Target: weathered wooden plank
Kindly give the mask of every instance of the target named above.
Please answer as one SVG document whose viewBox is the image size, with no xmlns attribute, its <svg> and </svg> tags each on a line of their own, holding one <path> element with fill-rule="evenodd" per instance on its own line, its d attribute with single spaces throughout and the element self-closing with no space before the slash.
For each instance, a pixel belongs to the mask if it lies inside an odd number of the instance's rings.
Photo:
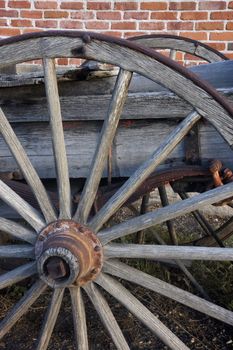
<svg viewBox="0 0 233 350">
<path fill-rule="evenodd" d="M 127 94 L 129 84 L 132 76 L 131 72 L 120 70 L 116 83 L 112 97 L 99 138 L 97 146 L 93 157 L 89 175 L 87 178 L 80 200 L 77 211 L 74 216 L 74 219 L 80 222 L 86 223 L 92 206 L 94 201 L 101 177 L 102 177 L 111 145 L 116 131 Z"/>
<path fill-rule="evenodd" d="M 155 171 L 156 167 L 161 164 L 185 136 L 192 127 L 197 122 L 201 119 L 200 115 L 196 111 L 192 111 L 170 134 L 167 138 L 165 138 L 161 144 L 131 176 L 100 210 L 89 223 L 92 228 L 96 231 L 113 215 L 115 211 L 121 207 L 125 202 L 134 192 L 146 179 L 153 171 Z"/>
<path fill-rule="evenodd" d="M 184 343 L 173 333 L 156 317 L 137 299 L 124 287 L 116 280 L 109 276 L 101 273 L 96 281 L 99 285 L 107 291 L 113 296 L 121 303 L 133 314 L 153 332 L 157 336 L 171 349 L 176 350 L 188 350 Z"/>
<path fill-rule="evenodd" d="M 39 350 L 46 350 L 49 344 L 50 339 L 57 319 L 58 313 L 59 313 L 62 301 L 64 292 L 64 288 L 56 288 L 58 289 L 54 289 L 54 290 L 51 301 L 46 313 L 44 321 L 42 326 L 41 331 L 36 349 Z"/>
<path fill-rule="evenodd" d="M 157 210 L 140 216 L 129 220 L 125 222 L 107 229 L 101 231 L 98 235 L 99 239 L 102 241 L 103 245 L 112 240 L 138 231 L 166 221 L 196 210 L 201 208 L 208 204 L 212 204 L 232 196 L 233 187 L 233 183 L 228 184 L 195 196 L 191 198 L 173 204 L 168 207 L 160 208 Z"/>
<path fill-rule="evenodd" d="M 174 246 L 165 245 L 163 246 L 159 245 L 155 245 L 125 244 L 117 244 L 112 243 L 105 246 L 105 258 L 137 258 L 157 260 L 158 259 L 170 259 L 193 260 L 207 260 L 220 261 L 233 260 L 233 248 L 224 248 L 202 247 L 178 246 L 174 245 Z"/>
<path fill-rule="evenodd" d="M 74 329 L 76 344 L 78 350 L 87 350 L 89 349 L 88 342 L 87 330 L 86 319 L 86 315 L 84 302 L 82 296 L 81 289 L 78 287 L 71 287 L 70 289 L 69 287 L 71 298 L 72 306 L 72 310 Z"/>
<path fill-rule="evenodd" d="M 55 68 L 55 64 L 53 60 L 45 58 L 43 61 L 45 78 L 45 83 L 50 119 L 50 124 L 52 133 L 53 149 L 56 167 L 56 174 L 58 186 L 59 200 L 59 219 L 71 219 L 71 191 L 70 186 L 68 165 L 66 151 L 62 121 L 62 117 L 61 112 L 57 81 Z"/>
<path fill-rule="evenodd" d="M 2 338 L 14 325 L 28 310 L 30 307 L 38 298 L 45 290 L 47 286 L 43 281 L 39 279 L 32 286 L 24 295 L 23 298 L 21 298 L 19 302 L 14 305 L 14 306 L 4 318 L 0 323 L 0 338 Z"/>
<path fill-rule="evenodd" d="M 112 173 L 114 177 L 125 176 L 130 176 L 154 150 L 158 147 L 165 137 L 171 133 L 177 122 L 168 120 L 161 121 L 139 121 L 120 122 L 112 147 Z M 89 171 L 94 152 L 97 145 L 98 135 L 101 129 L 101 122 L 70 122 L 64 124 L 64 129 L 70 176 L 74 178 L 87 176 Z M 51 136 L 49 127 L 47 123 L 39 123 L 23 124 L 17 123 L 14 128 L 17 135 L 28 155 L 32 164 L 38 173 L 43 178 L 56 178 L 54 162 Z M 221 160 L 225 166 L 233 168 L 233 164 L 232 151 L 228 145 L 215 129 L 206 123 L 200 123 L 200 153 L 203 164 L 207 163 L 209 159 L 217 158 Z M 19 169 L 3 139 L 0 136 L 0 167 L 6 171 L 13 171 Z M 175 149 L 167 159 L 166 164 L 170 166 L 176 162 L 182 164 L 184 157 L 184 151 L 183 142 L 175 148 Z M 106 169 L 103 176 L 107 176 Z"/>
<path fill-rule="evenodd" d="M 194 309 L 228 324 L 233 325 L 233 312 L 219 306 L 201 298 L 193 294 L 183 290 L 161 280 L 151 276 L 143 272 L 129 266 L 121 262 L 114 260 L 110 260 L 105 262 L 103 269 L 106 273 L 109 273 L 120 278 L 126 279 L 128 281 L 135 283 L 162 295 L 163 295 L 176 301 Z"/>
<path fill-rule="evenodd" d="M 109 306 L 107 301 L 104 297 L 103 295 L 97 287 L 92 283 L 88 284 L 84 287 L 84 288 L 89 297 L 93 304 L 103 323 L 110 335 L 115 345 L 118 350 L 128 350 L 130 349 L 118 324 Z"/>
</svg>

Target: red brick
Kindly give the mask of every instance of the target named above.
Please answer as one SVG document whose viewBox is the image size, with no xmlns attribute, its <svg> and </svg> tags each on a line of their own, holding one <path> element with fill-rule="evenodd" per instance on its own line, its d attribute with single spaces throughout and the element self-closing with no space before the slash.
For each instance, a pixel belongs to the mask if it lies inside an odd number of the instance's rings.
<svg viewBox="0 0 233 350">
<path fill-rule="evenodd" d="M 74 65 L 79 66 L 81 64 L 81 60 L 76 58 L 69 58 L 69 65 Z"/>
<path fill-rule="evenodd" d="M 124 11 L 129 10 L 137 10 L 138 8 L 138 3 L 137 1 L 133 2 L 119 2 L 115 1 L 114 8 L 116 10 L 120 10 Z"/>
<path fill-rule="evenodd" d="M 7 21 L 8 20 L 2 19 L 0 19 L 0 26 L 8 26 Z"/>
<path fill-rule="evenodd" d="M 128 38 L 142 35 L 147 34 L 146 32 L 125 32 L 124 35 L 125 38 Z"/>
<path fill-rule="evenodd" d="M 129 19 L 144 20 L 148 20 L 149 18 L 149 12 L 136 11 L 134 12 L 128 11 L 124 13 L 124 19 Z"/>
<path fill-rule="evenodd" d="M 134 22 L 126 22 L 122 21 L 120 22 L 116 22 L 111 24 L 111 29 L 116 30 L 136 30 L 136 23 Z"/>
<path fill-rule="evenodd" d="M 60 65 L 68 65 L 68 58 L 58 58 L 57 60 L 57 64 Z"/>
<path fill-rule="evenodd" d="M 233 1 L 230 1 L 228 5 L 228 8 L 231 9 L 233 8 Z"/>
<path fill-rule="evenodd" d="M 173 11 L 168 11 L 166 12 L 152 12 L 151 15 L 151 19 L 164 20 L 176 20 L 177 18 L 178 13 Z"/>
<path fill-rule="evenodd" d="M 199 4 L 199 9 L 202 10 L 219 10 L 226 9 L 226 2 L 224 1 L 200 1 Z"/>
<path fill-rule="evenodd" d="M 44 11 L 44 18 L 67 18 L 69 15 L 70 14 L 66 11 Z"/>
<path fill-rule="evenodd" d="M 198 30 L 206 30 L 210 31 L 215 30 L 223 30 L 224 28 L 224 23 L 222 22 L 203 22 L 199 23 L 196 23 L 195 25 L 195 29 Z"/>
<path fill-rule="evenodd" d="M 104 30 L 109 29 L 109 22 L 97 21 L 89 21 L 91 22 L 86 22 L 85 24 L 85 28 L 87 29 L 96 30 L 94 29 L 98 30 L 102 30 L 100 29 Z"/>
<path fill-rule="evenodd" d="M 233 32 L 220 32 L 218 33 L 210 33 L 210 40 L 225 41 L 232 41 L 233 37 Z"/>
<path fill-rule="evenodd" d="M 37 32 L 41 32 L 41 29 L 37 28 L 24 28 L 26 29 L 22 29 L 22 33 L 28 33 Z"/>
<path fill-rule="evenodd" d="M 15 19 L 16 20 L 11 20 L 11 26 L 16 27 L 31 27 L 32 25 L 32 24 L 31 20 L 27 20 Z"/>
<path fill-rule="evenodd" d="M 197 40 L 202 41 L 207 40 L 207 33 L 205 32 L 182 32 L 182 36 L 193 39 L 193 40 Z"/>
<path fill-rule="evenodd" d="M 31 11 L 23 10 L 21 11 L 20 12 L 20 17 L 25 18 L 33 19 L 37 19 L 42 18 L 42 11 Z"/>
<path fill-rule="evenodd" d="M 5 2 L 6 1 L 0 1 L 0 8 L 5 8 L 5 4 L 6 6 Z"/>
<path fill-rule="evenodd" d="M 232 60 L 233 58 L 233 53 L 224 53 L 228 58 Z"/>
<path fill-rule="evenodd" d="M 0 12 L 0 17 L 18 17 L 18 11 L 16 10 L 7 10 L 1 9 Z"/>
<path fill-rule="evenodd" d="M 57 1 L 36 1 L 35 4 L 35 8 L 38 9 L 56 9 L 57 7 Z"/>
<path fill-rule="evenodd" d="M 57 21 L 51 20 L 39 20 L 35 22 L 36 27 L 47 28 L 57 28 Z"/>
<path fill-rule="evenodd" d="M 106 20 L 121 20 L 121 12 L 113 11 L 100 11 L 102 12 L 98 12 L 96 13 L 96 17 L 97 19 Z"/>
<path fill-rule="evenodd" d="M 193 30 L 194 24 L 193 22 L 168 22 L 167 25 L 167 29 L 170 30 Z"/>
<path fill-rule="evenodd" d="M 26 8 L 30 8 L 31 6 L 30 2 L 28 1 L 17 1 L 13 0 L 15 1 L 9 1 L 8 6 L 11 8 L 21 8 L 19 9 Z"/>
<path fill-rule="evenodd" d="M 78 10 L 83 9 L 83 3 L 81 2 L 62 2 L 60 6 L 61 9 L 63 9 Z"/>
<path fill-rule="evenodd" d="M 60 26 L 61 28 L 72 29 L 83 29 L 83 23 L 80 21 L 75 21 L 65 20 L 60 22 Z"/>
<path fill-rule="evenodd" d="M 102 34 L 108 35 L 121 38 L 122 36 L 122 32 L 120 31 L 114 31 L 108 30 L 110 31 L 101 31 Z"/>
<path fill-rule="evenodd" d="M 139 29 L 142 30 L 162 30 L 166 27 L 165 26 L 163 22 L 143 22 L 139 23 Z"/>
<path fill-rule="evenodd" d="M 166 2 L 142 2 L 141 5 L 141 9 L 144 10 L 158 11 L 159 10 L 167 10 L 167 6 L 168 6 Z"/>
<path fill-rule="evenodd" d="M 0 28 L 0 36 L 10 36 L 19 35 L 20 33 L 20 29 L 12 28 Z"/>
<path fill-rule="evenodd" d="M 194 11 L 190 12 L 182 12 L 180 18 L 182 20 L 203 20 L 208 19 L 208 12 L 203 12 Z"/>
<path fill-rule="evenodd" d="M 196 3 L 194 2 L 182 2 L 178 1 L 180 2 L 170 2 L 169 5 L 169 9 L 172 10 L 195 10 L 196 8 Z"/>
<path fill-rule="evenodd" d="M 219 51 L 224 51 L 226 46 L 226 45 L 225 43 L 211 42 L 207 42 L 204 44 L 206 44 L 211 47 Z"/>
<path fill-rule="evenodd" d="M 72 19 L 87 20 L 95 19 L 94 18 L 94 12 L 92 11 L 78 11 L 76 12 L 71 12 L 70 15 Z"/>
<path fill-rule="evenodd" d="M 210 14 L 210 18 L 216 20 L 229 20 L 233 19 L 233 11 L 223 11 L 219 12 L 214 12 Z"/>
<path fill-rule="evenodd" d="M 94 10 L 110 10 L 111 8 L 111 3 L 109 2 L 88 2 L 87 5 L 87 9 Z"/>
<path fill-rule="evenodd" d="M 229 30 L 233 30 L 233 22 L 228 22 L 226 26 L 226 29 Z"/>
</svg>

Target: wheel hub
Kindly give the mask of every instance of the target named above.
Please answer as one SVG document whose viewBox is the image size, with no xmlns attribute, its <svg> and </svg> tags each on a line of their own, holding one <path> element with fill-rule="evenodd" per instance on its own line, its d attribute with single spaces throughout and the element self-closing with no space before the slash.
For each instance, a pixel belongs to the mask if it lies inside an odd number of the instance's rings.
<svg viewBox="0 0 233 350">
<path fill-rule="evenodd" d="M 35 253 L 37 262 L 38 272 L 41 278 L 49 285 L 54 288 L 68 286 L 73 284 L 78 285 L 82 285 L 96 278 L 101 269 L 103 260 L 103 254 L 101 245 L 95 234 L 88 228 L 71 220 L 59 220 L 48 225 L 39 235 L 35 247 Z"/>
</svg>

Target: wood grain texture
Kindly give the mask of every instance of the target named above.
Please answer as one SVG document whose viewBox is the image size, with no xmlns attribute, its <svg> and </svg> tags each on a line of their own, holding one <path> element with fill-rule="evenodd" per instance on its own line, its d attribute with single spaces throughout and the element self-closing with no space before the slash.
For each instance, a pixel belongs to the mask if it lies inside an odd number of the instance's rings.
<svg viewBox="0 0 233 350">
<path fill-rule="evenodd" d="M 92 162 L 90 170 L 90 174 L 87 179 L 78 205 L 78 208 L 74 216 L 74 219 L 81 222 L 86 223 L 89 214 L 94 201 L 101 177 L 103 174 L 104 167 L 105 167 L 108 155 L 118 124 L 121 114 L 127 95 L 128 87 L 132 76 L 131 72 L 120 70 L 113 93 L 112 97 L 107 113 L 101 132 L 98 143 Z"/>
<path fill-rule="evenodd" d="M 103 224 L 114 214 L 135 191 L 141 183 L 143 183 L 150 174 L 155 170 L 157 166 L 163 162 L 184 137 L 192 127 L 201 117 L 194 111 L 187 116 L 168 136 L 147 160 L 136 170 L 124 184 L 110 199 L 101 209 L 94 217 L 89 224 L 93 230 L 98 231 Z"/>
<path fill-rule="evenodd" d="M 34 244 L 36 240 L 37 236 L 36 233 L 20 224 L 6 219 L 2 217 L 0 217 L 0 223 L 1 231 L 8 233 L 11 236 L 17 239 L 25 241 L 29 243 Z"/>
<path fill-rule="evenodd" d="M 228 324 L 233 325 L 233 312 L 230 311 L 190 293 L 158 279 L 116 260 L 110 260 L 105 262 L 103 270 L 105 272 L 139 285 L 176 301 L 194 309 Z"/>
<path fill-rule="evenodd" d="M 46 350 L 49 344 L 50 339 L 57 319 L 58 313 L 59 313 L 62 301 L 64 292 L 64 288 L 56 288 L 58 289 L 54 289 L 51 301 L 46 313 L 44 321 L 42 326 L 41 331 L 38 342 L 36 348 L 38 350 Z"/>
<path fill-rule="evenodd" d="M 1 289 L 5 288 L 36 274 L 37 272 L 37 267 L 35 262 L 32 262 L 25 264 L 18 267 L 10 271 L 0 275 L 0 289 Z"/>
<path fill-rule="evenodd" d="M 23 245 L 17 244 L 19 245 L 15 245 L 11 244 L 13 245 L 0 245 L 0 258 L 34 258 L 34 247 L 33 247 L 30 245 Z"/>
<path fill-rule="evenodd" d="M 142 304 L 124 287 L 117 281 L 111 277 L 102 273 L 101 273 L 96 281 L 96 282 L 122 304 L 143 323 L 171 349 L 176 350 L 188 350 L 184 343 L 178 338 L 156 317 Z"/>
<path fill-rule="evenodd" d="M 88 296 L 92 302 L 102 322 L 106 328 L 115 345 L 118 350 L 128 350 L 130 349 L 118 324 L 110 308 L 108 303 L 101 292 L 100 291 L 93 283 L 88 283 L 84 288 Z"/>
<path fill-rule="evenodd" d="M 71 192 L 69 178 L 69 172 L 67 159 L 65 142 L 62 121 L 61 111 L 59 97 L 55 67 L 54 60 L 45 58 L 43 62 L 45 78 L 45 83 L 48 105 L 52 135 L 54 155 L 56 167 L 58 187 L 59 197 L 59 207 L 60 211 L 59 216 L 60 219 L 71 219 Z"/>
<path fill-rule="evenodd" d="M 190 246 L 183 246 L 155 245 L 125 244 L 119 244 L 115 243 L 106 245 L 104 249 L 106 258 L 125 258 L 150 259 L 154 260 L 161 259 L 169 259 L 192 260 L 205 260 L 220 261 L 233 260 L 233 248 L 194 247 Z"/>
<path fill-rule="evenodd" d="M 23 298 L 21 298 L 19 302 L 14 305 L 14 306 L 0 323 L 0 338 L 2 338 L 14 325 L 28 310 L 31 306 L 45 290 L 48 287 L 41 280 L 37 280 L 28 291 L 24 294 Z"/>
<path fill-rule="evenodd" d="M 149 35 L 141 38 L 134 37 L 130 39 L 139 44 L 144 46 L 153 48 L 158 49 L 169 49 L 183 52 L 198 56 L 203 59 L 209 62 L 216 62 L 224 60 L 222 57 L 213 51 L 202 45 L 197 42 L 187 41 L 182 38 L 175 38 L 163 36 L 155 37 Z"/>
<path fill-rule="evenodd" d="M 45 226 L 45 223 L 39 213 L 19 196 L 8 186 L 1 180 L 0 181 L 0 198 L 6 203 L 14 209 L 38 232 Z"/>
<path fill-rule="evenodd" d="M 72 306 L 72 310 L 74 329 L 76 344 L 77 349 L 80 350 L 87 350 L 89 349 L 87 332 L 86 317 L 85 307 L 82 296 L 81 289 L 78 287 L 69 288 L 69 289 L 71 297 Z"/>
<path fill-rule="evenodd" d="M 55 220 L 56 218 L 55 212 L 53 208 L 49 198 L 43 185 L 37 173 L 31 163 L 26 153 L 13 130 L 8 121 L 2 110 L 0 108 L 0 131 L 11 151 L 16 161 L 19 166 L 21 171 L 32 190 L 40 206 L 42 212 L 45 218 L 47 223 Z"/>
<path fill-rule="evenodd" d="M 228 198 L 232 196 L 233 188 L 233 183 L 231 183 L 220 187 L 195 196 L 195 197 L 190 198 L 171 205 L 168 207 L 160 208 L 157 210 L 140 216 L 129 220 L 125 222 L 105 230 L 99 232 L 98 237 L 101 241 L 103 245 L 112 240 L 126 235 L 132 233 L 136 232 L 161 223 L 166 221 L 186 214 L 196 210 L 196 209 L 200 209 L 206 205 L 215 203 L 223 199 Z"/>
</svg>

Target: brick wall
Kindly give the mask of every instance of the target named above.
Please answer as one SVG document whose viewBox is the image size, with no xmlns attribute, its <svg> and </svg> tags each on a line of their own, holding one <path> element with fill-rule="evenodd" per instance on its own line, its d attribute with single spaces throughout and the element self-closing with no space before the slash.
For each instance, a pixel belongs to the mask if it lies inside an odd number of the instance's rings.
<svg viewBox="0 0 233 350">
<path fill-rule="evenodd" d="M 213 0 L 205 1 L 201 0 L 187 1 L 115 1 L 111 0 L 93 1 L 42 0 L 38 1 L 20 0 L 0 0 L 0 36 L 5 37 L 35 31 L 62 29 L 73 29 L 95 31 L 116 36 L 125 38 L 136 35 L 155 33 L 169 33 L 188 37 L 208 43 L 213 47 L 225 53 L 233 60 L 233 24 L 233 1 L 228 0 L 224 1 L 217 1 Z"/>
</svg>

